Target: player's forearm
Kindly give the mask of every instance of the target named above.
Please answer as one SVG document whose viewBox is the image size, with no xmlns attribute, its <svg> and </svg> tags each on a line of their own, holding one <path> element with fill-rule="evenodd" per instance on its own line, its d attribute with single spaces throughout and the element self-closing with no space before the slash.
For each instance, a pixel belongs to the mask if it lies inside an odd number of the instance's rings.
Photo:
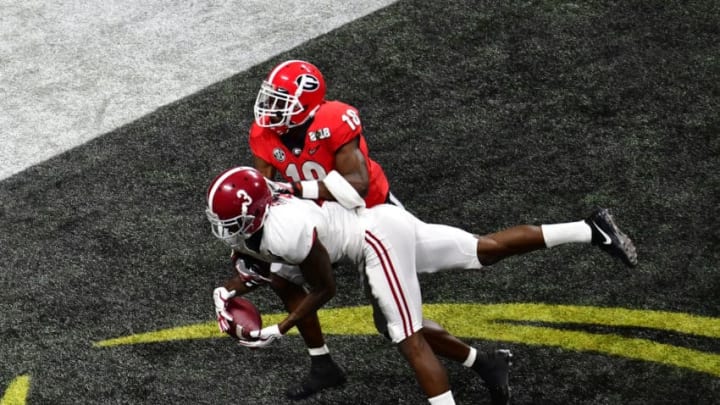
<svg viewBox="0 0 720 405">
<path fill-rule="evenodd" d="M 353 184 L 348 181 L 345 177 L 333 169 L 322 181 L 318 181 L 314 180 L 297 182 L 293 183 L 293 193 L 297 196 L 309 199 L 315 199 L 322 198 L 328 200 L 336 201 L 345 207 L 350 209 L 366 205 L 363 199 Z M 360 181 L 358 176 L 355 181 Z"/>
<path fill-rule="evenodd" d="M 361 176 L 352 174 L 350 175 L 343 175 L 344 178 L 351 187 L 356 191 L 359 196 L 363 198 L 367 195 L 368 189 L 368 180 L 365 178 L 364 180 Z M 320 181 L 318 185 L 319 193 L 319 198 L 330 201 L 337 201 L 336 197 L 333 194 L 324 181 Z"/>
<path fill-rule="evenodd" d="M 335 293 L 335 288 L 326 288 L 321 290 L 314 290 L 305 297 L 299 306 L 282 321 L 279 324 L 280 332 L 284 334 L 290 329 L 296 325 L 299 320 L 316 311 L 323 307 L 328 301 L 334 297 Z"/>
</svg>

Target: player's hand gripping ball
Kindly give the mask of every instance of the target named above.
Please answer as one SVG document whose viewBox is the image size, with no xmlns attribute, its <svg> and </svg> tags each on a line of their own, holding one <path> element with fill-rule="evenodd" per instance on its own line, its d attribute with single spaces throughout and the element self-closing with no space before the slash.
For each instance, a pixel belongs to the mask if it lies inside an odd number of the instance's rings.
<svg viewBox="0 0 720 405">
<path fill-rule="evenodd" d="M 226 332 L 231 336 L 237 339 L 244 340 L 257 340 L 250 337 L 249 332 L 262 329 L 262 321 L 260 313 L 256 306 L 247 299 L 240 297 L 233 297 L 227 301 L 227 311 L 232 316 L 233 320 L 229 322 L 230 327 Z"/>
</svg>

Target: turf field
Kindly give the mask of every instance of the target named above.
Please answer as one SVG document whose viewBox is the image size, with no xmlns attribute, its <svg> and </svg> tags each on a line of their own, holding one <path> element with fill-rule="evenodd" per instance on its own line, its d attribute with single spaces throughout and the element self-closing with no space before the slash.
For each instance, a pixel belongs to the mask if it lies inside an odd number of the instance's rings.
<svg viewBox="0 0 720 405">
<path fill-rule="evenodd" d="M 298 335 L 290 335 L 265 351 L 242 350 L 215 331 L 211 291 L 230 274 L 226 249 L 212 237 L 204 215 L 204 192 L 210 180 L 228 166 L 252 163 L 245 140 L 260 79 L 279 61 L 290 58 L 310 59 L 325 72 L 330 96 L 359 107 L 372 156 L 385 167 L 394 193 L 420 218 L 485 233 L 520 223 L 548 223 L 581 219 L 596 205 L 611 207 L 621 227 L 636 240 L 640 265 L 629 270 L 591 246 L 572 245 L 512 258 L 481 271 L 457 271 L 421 276 L 429 315 L 479 348 L 510 347 L 516 357 L 511 376 L 515 404 L 720 404 L 720 220 L 720 8 L 715 1 L 510 1 L 401 1 L 161 109 L 71 151 L 0 182 L 0 282 L 0 404 L 279 404 L 286 386 L 306 372 L 309 362 Z M 330 348 L 349 375 L 348 384 L 301 403 L 314 404 L 413 404 L 425 402 L 409 367 L 384 339 L 369 332 L 371 322 L 358 307 L 365 305 L 356 274 L 342 267 L 337 271 L 338 293 L 323 316 Z M 459 404 L 490 403 L 476 376 L 456 363 L 445 362 Z M 282 312 L 279 301 L 267 290 L 249 296 L 272 321 Z M 180 327 L 160 335 L 145 334 Z"/>
</svg>

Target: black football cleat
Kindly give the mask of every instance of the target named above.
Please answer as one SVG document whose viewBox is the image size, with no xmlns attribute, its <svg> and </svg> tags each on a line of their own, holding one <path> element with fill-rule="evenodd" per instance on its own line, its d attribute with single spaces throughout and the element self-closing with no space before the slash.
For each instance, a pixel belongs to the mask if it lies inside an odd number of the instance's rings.
<svg viewBox="0 0 720 405">
<path fill-rule="evenodd" d="M 286 390 L 286 397 L 291 400 L 301 400 L 309 397 L 325 389 L 341 386 L 346 382 L 346 377 L 344 372 L 332 359 L 328 354 L 327 358 L 324 356 L 316 356 L 324 359 L 318 361 L 314 358 L 309 374 L 297 385 L 291 387 Z"/>
<path fill-rule="evenodd" d="M 592 228 L 592 244 L 597 246 L 611 255 L 620 259 L 627 267 L 635 267 L 637 264 L 637 257 L 636 248 L 632 240 L 619 229 L 608 209 L 596 208 L 594 212 L 584 221 Z"/>
<path fill-rule="evenodd" d="M 512 353 L 506 349 L 499 349 L 499 350 L 483 353 L 478 353 L 478 357 L 472 367 L 480 376 L 489 392 L 491 399 L 493 405 L 509 405 L 511 394 L 509 384 L 509 371 L 512 364 Z"/>
</svg>

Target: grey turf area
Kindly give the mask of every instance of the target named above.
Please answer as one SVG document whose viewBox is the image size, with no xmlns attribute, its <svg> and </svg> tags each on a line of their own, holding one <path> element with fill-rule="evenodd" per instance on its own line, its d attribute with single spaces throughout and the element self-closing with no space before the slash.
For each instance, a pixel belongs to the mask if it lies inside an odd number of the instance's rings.
<svg viewBox="0 0 720 405">
<path fill-rule="evenodd" d="M 0 180 L 149 113 L 160 107 L 197 91 L 337 27 L 392 3 L 388 0 L 350 1 L 285 1 L 280 5 L 264 1 L 205 0 L 188 2 L 123 0 L 66 2 L 30 0 L 20 2 L 0 1 L 0 153 Z"/>
</svg>

